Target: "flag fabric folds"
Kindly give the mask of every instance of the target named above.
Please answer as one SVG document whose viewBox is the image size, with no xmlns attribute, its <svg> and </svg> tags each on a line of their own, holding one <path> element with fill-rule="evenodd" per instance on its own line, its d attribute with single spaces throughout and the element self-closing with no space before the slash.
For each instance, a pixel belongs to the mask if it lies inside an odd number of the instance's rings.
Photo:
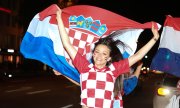
<svg viewBox="0 0 180 108">
<path fill-rule="evenodd" d="M 170 16 L 166 16 L 166 21 L 165 19 L 163 30 L 161 36 L 160 42 L 158 50 L 153 59 L 151 64 L 150 69 L 155 70 L 161 71 L 167 73 L 180 77 L 180 18 L 174 18 Z"/>
<path fill-rule="evenodd" d="M 129 19 L 114 13 L 104 9 L 92 6 L 84 5 L 76 5 L 78 6 L 73 6 L 62 9 L 62 18 L 68 34 L 72 43 L 79 52 L 89 60 L 91 59 L 91 51 L 94 44 L 99 38 L 105 37 L 112 32 L 116 30 L 122 30 L 122 34 L 116 37 L 116 39 L 119 39 L 129 45 L 130 49 L 125 50 L 119 47 L 124 56 L 124 57 L 128 57 L 132 55 L 136 50 L 137 46 L 136 42 L 141 32 L 145 29 L 151 28 L 152 22 L 149 22 L 142 24 Z M 56 18 L 56 11 L 58 10 L 58 6 L 55 3 L 42 11 L 36 14 L 30 23 L 28 28 L 25 34 L 20 47 L 20 51 L 25 58 L 34 59 L 40 61 L 45 64 L 51 67 L 55 70 L 77 82 L 80 80 L 78 71 L 74 67 L 72 63 L 70 58 L 67 53 L 64 49 L 62 45 L 58 29 Z"/>
</svg>

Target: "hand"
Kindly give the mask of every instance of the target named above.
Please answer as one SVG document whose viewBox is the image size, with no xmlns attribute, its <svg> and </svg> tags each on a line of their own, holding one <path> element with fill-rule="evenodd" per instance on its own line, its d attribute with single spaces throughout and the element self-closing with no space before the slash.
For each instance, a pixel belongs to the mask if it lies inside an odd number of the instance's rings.
<svg viewBox="0 0 180 108">
<path fill-rule="evenodd" d="M 151 30 L 154 36 L 153 38 L 156 42 L 159 38 L 159 36 L 158 29 L 154 27 L 154 23 L 153 21 Z"/>
<path fill-rule="evenodd" d="M 56 13 L 56 18 L 58 21 L 61 17 L 62 11 L 63 10 L 59 9 L 58 10 Z"/>
<path fill-rule="evenodd" d="M 61 7 L 60 9 L 58 5 L 55 5 L 58 10 L 56 11 L 60 11 L 58 12 L 62 13 Z"/>
<path fill-rule="evenodd" d="M 57 75 L 63 75 L 61 73 L 53 69 L 54 74 Z"/>
<path fill-rule="evenodd" d="M 62 11 L 56 4 L 57 9 L 58 9 L 56 13 L 56 18 L 58 21 L 61 17 Z"/>
<path fill-rule="evenodd" d="M 138 61 L 138 66 L 136 66 L 141 68 L 143 66 L 143 62 L 141 61 L 142 60 Z"/>
</svg>

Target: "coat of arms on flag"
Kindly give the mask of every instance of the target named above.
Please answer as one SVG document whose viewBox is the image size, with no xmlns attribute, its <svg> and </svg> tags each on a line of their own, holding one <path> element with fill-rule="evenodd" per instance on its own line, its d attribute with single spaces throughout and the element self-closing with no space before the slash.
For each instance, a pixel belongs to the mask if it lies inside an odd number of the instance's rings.
<svg viewBox="0 0 180 108">
<path fill-rule="evenodd" d="M 76 5 L 78 6 L 73 6 L 62 9 L 62 18 L 67 31 L 70 38 L 70 40 L 77 50 L 89 60 L 91 59 L 91 50 L 94 43 L 100 38 L 105 37 L 109 34 L 116 30 L 122 30 L 122 34 L 114 38 L 119 39 L 128 45 L 131 49 L 124 50 L 120 48 L 120 51 L 127 57 L 132 55 L 136 51 L 137 45 L 137 40 L 139 36 L 144 29 L 150 29 L 153 22 L 149 22 L 142 24 L 127 18 L 109 11 L 98 7 L 85 5 Z M 58 29 L 56 18 L 56 11 L 58 10 L 58 6 L 55 3 L 42 11 L 36 14 L 30 23 L 26 33 L 25 34 L 21 44 L 20 49 L 21 53 L 23 54 L 25 58 L 34 59 L 42 62 L 46 64 L 62 74 L 78 82 L 80 80 L 78 71 L 74 67 L 71 62 L 70 58 L 64 49 L 62 45 Z"/>
</svg>

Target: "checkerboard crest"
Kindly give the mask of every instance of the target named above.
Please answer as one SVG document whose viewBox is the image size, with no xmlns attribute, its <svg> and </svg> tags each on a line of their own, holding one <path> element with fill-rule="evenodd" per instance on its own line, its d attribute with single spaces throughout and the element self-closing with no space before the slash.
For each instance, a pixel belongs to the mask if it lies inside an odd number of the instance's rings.
<svg viewBox="0 0 180 108">
<path fill-rule="evenodd" d="M 90 34 L 74 29 L 72 29 L 66 28 L 66 32 L 67 31 L 70 38 L 70 40 L 73 45 L 78 51 L 78 52 L 84 56 L 87 56 L 85 57 L 89 60 L 92 54 L 91 53 L 92 49 L 91 51 L 92 47 L 91 49 L 93 43 L 94 43 L 101 37 Z M 65 57 L 70 65 L 73 66 L 72 63 L 72 62 L 68 54 L 67 53 L 66 51 L 65 56 Z"/>
</svg>

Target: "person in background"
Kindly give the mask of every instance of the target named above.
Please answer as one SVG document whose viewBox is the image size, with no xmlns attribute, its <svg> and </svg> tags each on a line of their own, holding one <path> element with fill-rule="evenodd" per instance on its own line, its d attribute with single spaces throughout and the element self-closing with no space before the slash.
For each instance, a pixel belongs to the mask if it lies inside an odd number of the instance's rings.
<svg viewBox="0 0 180 108">
<path fill-rule="evenodd" d="M 140 60 L 137 64 L 136 70 L 134 71 L 132 75 L 126 74 L 125 74 L 118 76 L 115 82 L 114 89 L 114 101 L 113 108 L 123 108 L 123 102 L 122 97 L 123 95 L 127 95 L 131 93 L 135 88 L 137 86 L 138 80 L 141 70 L 142 66 L 143 66 L 143 62 L 141 61 Z"/>
</svg>

